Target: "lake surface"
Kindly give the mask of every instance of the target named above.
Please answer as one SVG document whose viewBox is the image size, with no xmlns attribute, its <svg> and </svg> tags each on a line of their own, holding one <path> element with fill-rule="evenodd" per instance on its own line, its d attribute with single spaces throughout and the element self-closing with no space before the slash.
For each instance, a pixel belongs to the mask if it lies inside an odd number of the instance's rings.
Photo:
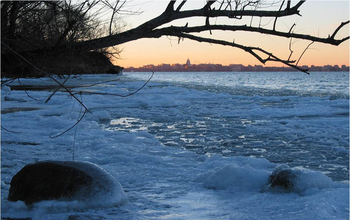
<svg viewBox="0 0 350 220">
<path fill-rule="evenodd" d="M 210 91 L 221 92 L 226 92 L 231 94 L 258 95 L 293 95 L 297 94 L 303 96 L 311 95 L 314 96 L 340 97 L 345 98 L 349 98 L 349 73 L 345 72 L 313 72 L 309 75 L 298 72 L 213 72 L 155 72 L 152 82 L 170 83 L 176 85 L 187 86 L 197 88 L 202 88 Z M 128 72 L 123 74 L 130 79 L 146 80 L 150 77 L 151 73 L 136 73 Z"/>
<path fill-rule="evenodd" d="M 349 174 L 349 74 L 345 72 L 324 72 L 307 74 L 295 72 L 282 73 L 254 72 L 226 73 L 204 72 L 162 73 L 156 72 L 148 86 L 153 87 L 163 88 L 169 102 L 174 98 L 188 103 L 184 105 L 146 107 L 128 112 L 110 109 L 113 120 L 108 128 L 112 130 L 137 131 L 146 131 L 154 135 L 166 146 L 185 148 L 200 154 L 221 154 L 227 156 L 239 156 L 262 157 L 274 163 L 285 163 L 292 167 L 300 167 L 323 172 L 334 180 L 349 180 Z M 152 73 L 124 73 L 123 80 L 128 81 L 147 80 Z M 203 91 L 209 94 L 198 97 L 188 94 L 181 96 L 182 91 L 176 87 Z"/>
</svg>

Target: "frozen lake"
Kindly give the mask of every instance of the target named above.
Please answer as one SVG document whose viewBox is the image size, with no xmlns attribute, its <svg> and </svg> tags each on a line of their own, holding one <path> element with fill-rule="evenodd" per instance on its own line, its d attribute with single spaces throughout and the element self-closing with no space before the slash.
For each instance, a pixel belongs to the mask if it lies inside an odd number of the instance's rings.
<svg viewBox="0 0 350 220">
<path fill-rule="evenodd" d="M 349 125 L 348 121 L 349 111 L 348 95 L 349 77 L 348 73 L 313 73 L 309 75 L 294 72 L 288 73 L 270 73 L 260 72 L 244 73 L 156 73 L 152 81 L 160 82 L 159 87 L 168 87 L 174 84 L 181 87 L 203 91 L 209 91 L 214 94 L 191 98 L 191 96 L 181 98 L 190 103 L 182 107 L 163 107 L 136 109 L 127 113 L 123 112 L 110 110 L 111 115 L 115 118 L 110 125 L 109 129 L 116 130 L 145 130 L 153 134 L 166 146 L 184 147 L 198 153 L 218 153 L 227 156 L 251 156 L 265 158 L 274 163 L 285 163 L 293 167 L 298 166 L 323 172 L 335 180 L 349 180 L 349 174 Z M 147 80 L 149 73 L 126 73 L 127 78 Z M 176 90 L 170 90 L 169 99 L 182 95 Z"/>
<path fill-rule="evenodd" d="M 85 85 L 73 90 L 90 110 L 76 128 L 57 138 L 50 139 L 73 125 L 83 113 L 82 107 L 65 92 L 59 91 L 45 104 L 52 91 L 42 90 L 27 91 L 10 89 L 17 81 L 2 87 L 1 100 L 3 130 L 1 136 L 1 205 L 2 217 L 42 219 L 243 219 L 349 219 L 349 73 L 312 73 L 308 75 L 296 72 L 292 73 L 161 73 L 157 72 L 149 83 L 135 95 L 124 98 L 119 97 L 135 91 L 150 77 L 151 73 L 125 73 L 121 76 L 105 75 L 88 75 L 70 79 L 67 86 Z M 28 163 L 45 160 L 72 160 L 73 152 L 75 160 L 92 162 L 102 167 L 121 183 L 130 202 L 116 207 L 106 196 L 104 207 L 96 206 L 88 201 L 43 201 L 28 209 L 23 202 L 8 202 L 7 197 L 12 176 Z M 269 176 L 278 164 L 288 164 L 296 173 L 295 188 L 292 192 L 264 190 Z M 48 88 L 54 83 L 48 79 L 21 79 L 20 84 L 34 86 L 43 85 Z"/>
</svg>

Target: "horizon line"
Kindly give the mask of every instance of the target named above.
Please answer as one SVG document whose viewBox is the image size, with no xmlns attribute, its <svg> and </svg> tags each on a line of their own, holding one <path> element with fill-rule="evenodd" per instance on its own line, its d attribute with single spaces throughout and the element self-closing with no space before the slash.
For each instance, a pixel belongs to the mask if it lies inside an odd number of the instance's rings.
<svg viewBox="0 0 350 220">
<path fill-rule="evenodd" d="M 228 67 L 233 66 L 253 67 L 261 67 L 266 68 L 266 67 L 285 68 L 290 68 L 290 67 L 286 65 L 276 66 L 260 64 L 247 64 L 249 65 L 243 64 L 237 64 L 231 63 L 231 64 L 211 63 L 205 63 L 191 64 L 183 63 L 185 64 L 177 63 L 162 63 L 160 64 L 145 64 L 141 66 L 137 67 L 133 66 L 124 67 L 125 69 L 130 68 L 144 68 L 148 66 L 152 66 L 159 67 L 166 65 L 170 65 L 170 66 L 174 65 L 187 66 L 209 65 L 219 65 Z M 307 65 L 300 65 L 300 67 L 336 67 L 338 66 L 340 68 L 344 66 L 346 67 L 350 67 L 349 65 L 345 64 L 327 64 L 321 65 L 309 64 Z"/>
</svg>

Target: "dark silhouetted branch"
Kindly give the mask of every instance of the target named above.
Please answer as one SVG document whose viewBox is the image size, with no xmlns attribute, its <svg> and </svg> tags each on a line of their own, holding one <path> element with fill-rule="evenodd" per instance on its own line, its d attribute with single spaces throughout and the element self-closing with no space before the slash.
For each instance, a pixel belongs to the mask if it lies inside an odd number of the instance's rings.
<svg viewBox="0 0 350 220">
<path fill-rule="evenodd" d="M 264 64 L 269 61 L 273 61 L 282 63 L 286 65 L 302 72 L 308 73 L 307 70 L 301 68 L 296 65 L 294 65 L 295 61 L 285 60 L 282 59 L 263 49 L 258 47 L 252 47 L 246 46 L 232 42 L 207 38 L 192 35 L 188 34 L 181 33 L 173 36 L 180 37 L 181 37 L 193 40 L 200 42 L 203 42 L 215 44 L 226 46 L 230 46 L 244 50 L 244 51 L 249 53 L 252 55 L 262 63 Z M 256 52 L 259 52 L 269 57 L 265 58 L 263 58 Z"/>
<path fill-rule="evenodd" d="M 56 95 L 56 93 L 61 87 L 61 85 L 59 85 L 55 90 L 47 99 L 45 102 L 45 103 L 49 102 L 49 101 L 52 97 L 55 93 Z M 67 82 L 70 77 L 70 75 L 69 75 L 62 84 L 63 85 Z"/>
<path fill-rule="evenodd" d="M 175 1 L 170 1 L 167 7 L 163 13 L 157 17 L 148 21 L 133 29 L 117 34 L 86 41 L 67 44 L 60 49 L 65 50 L 73 48 L 77 51 L 84 51 L 108 47 L 118 45 L 135 40 L 145 38 L 148 36 L 151 31 L 173 21 L 186 18 L 201 17 L 205 18 L 207 20 L 205 27 L 210 28 L 213 26 L 208 24 L 208 19 L 213 18 L 224 17 L 234 19 L 245 17 L 272 17 L 276 18 L 281 17 L 286 17 L 299 14 L 299 8 L 304 1 L 301 1 L 291 8 L 277 11 L 255 10 L 223 10 L 211 9 L 211 6 L 217 1 L 208 1 L 204 7 L 199 9 L 179 11 L 181 10 L 174 10 Z"/>
<path fill-rule="evenodd" d="M 292 28 L 296 25 L 294 24 L 291 28 L 289 32 L 284 32 L 257 27 L 253 27 L 245 25 L 238 26 L 224 25 L 218 25 L 200 26 L 188 27 L 184 26 L 180 27 L 174 26 L 169 27 L 160 29 L 156 29 L 153 33 L 160 35 L 163 31 L 165 36 L 169 33 L 198 33 L 210 30 L 231 31 L 242 31 L 254 33 L 268 34 L 268 35 L 288 38 L 292 38 L 304 40 L 308 40 L 321 43 L 334 45 L 336 46 L 340 44 L 346 40 L 345 38 L 337 40 L 331 37 L 323 38 L 305 34 L 300 34 L 291 32 Z"/>
<path fill-rule="evenodd" d="M 183 6 L 187 1 L 188 0 L 183 0 L 178 7 L 177 6 L 176 12 L 179 12 Z"/>
<path fill-rule="evenodd" d="M 339 30 L 345 26 L 345 25 L 349 24 L 350 20 L 347 20 L 349 21 L 343 22 L 336 28 L 336 29 L 330 38 L 333 39 L 335 39 L 335 35 L 339 32 Z M 347 39 L 350 37 L 346 37 Z"/>
<path fill-rule="evenodd" d="M 273 30 L 276 30 L 276 25 L 278 17 L 276 17 L 274 21 L 273 28 Z M 281 11 L 284 4 L 285 0 L 283 0 L 279 9 L 279 11 Z"/>
</svg>

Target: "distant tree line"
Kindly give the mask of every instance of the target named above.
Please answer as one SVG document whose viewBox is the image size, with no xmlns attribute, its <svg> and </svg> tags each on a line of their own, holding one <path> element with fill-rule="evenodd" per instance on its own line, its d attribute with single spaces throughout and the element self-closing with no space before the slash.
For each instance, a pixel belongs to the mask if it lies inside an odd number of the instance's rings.
<svg viewBox="0 0 350 220">
<path fill-rule="evenodd" d="M 241 64 L 232 64 L 228 65 L 216 64 L 194 64 L 190 65 L 184 64 L 162 64 L 160 65 L 145 65 L 141 67 L 128 67 L 123 70 L 126 72 L 148 72 L 153 71 L 176 72 L 284 72 L 299 71 L 295 69 L 290 67 L 268 67 L 260 65 L 253 65 L 255 66 L 250 65 L 246 66 Z M 349 72 L 349 66 L 343 65 L 340 68 L 338 65 L 330 66 L 332 65 L 316 66 L 312 65 L 313 66 L 303 66 L 301 67 L 307 69 L 311 72 Z"/>
</svg>

